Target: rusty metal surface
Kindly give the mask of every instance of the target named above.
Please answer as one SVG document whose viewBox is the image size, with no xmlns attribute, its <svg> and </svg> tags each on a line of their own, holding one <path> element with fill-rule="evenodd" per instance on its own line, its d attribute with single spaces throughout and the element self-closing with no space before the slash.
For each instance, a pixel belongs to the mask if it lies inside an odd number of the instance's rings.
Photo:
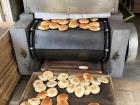
<svg viewBox="0 0 140 105">
<path fill-rule="evenodd" d="M 78 98 L 73 94 L 68 94 L 65 89 L 61 89 L 57 87 L 57 88 L 59 92 L 59 94 L 61 93 L 65 93 L 69 95 L 69 101 L 68 99 L 69 105 L 88 105 L 88 103 L 93 102 L 97 102 L 101 104 L 99 105 L 116 105 L 114 94 L 113 86 L 112 81 L 110 76 L 106 75 L 103 75 L 110 79 L 110 83 L 108 84 L 103 84 L 99 87 L 101 87 L 101 92 L 99 94 L 95 95 L 92 94 L 87 96 L 83 96 L 82 98 Z M 34 90 L 33 86 L 32 85 L 35 79 L 37 79 L 37 76 L 41 73 L 33 73 L 30 79 L 24 92 L 22 95 L 21 101 L 23 101 L 36 96 L 37 94 Z M 53 100 L 53 105 L 56 105 L 56 97 L 52 98 Z M 94 76 L 100 76 L 98 75 L 94 74 L 96 75 Z"/>
</svg>

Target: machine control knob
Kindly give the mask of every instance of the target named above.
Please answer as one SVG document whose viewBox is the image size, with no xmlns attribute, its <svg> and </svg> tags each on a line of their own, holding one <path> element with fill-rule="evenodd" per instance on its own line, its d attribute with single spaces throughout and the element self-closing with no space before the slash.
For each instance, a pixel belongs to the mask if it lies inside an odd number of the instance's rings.
<svg viewBox="0 0 140 105">
<path fill-rule="evenodd" d="M 23 58 L 26 58 L 27 56 L 27 52 L 23 49 L 21 49 L 20 54 Z"/>
</svg>

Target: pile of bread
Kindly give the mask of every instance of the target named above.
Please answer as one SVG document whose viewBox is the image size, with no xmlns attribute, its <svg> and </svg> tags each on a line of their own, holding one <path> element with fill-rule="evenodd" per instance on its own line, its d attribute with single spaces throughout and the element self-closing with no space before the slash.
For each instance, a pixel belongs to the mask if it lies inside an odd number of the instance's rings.
<svg viewBox="0 0 140 105">
<path fill-rule="evenodd" d="M 92 31 L 99 31 L 100 29 L 100 23 L 98 22 L 98 18 L 93 18 L 87 19 L 85 18 L 83 19 L 76 20 L 72 19 L 58 19 L 46 20 L 42 21 L 38 27 L 38 29 L 43 30 L 53 29 L 57 29 L 61 31 L 65 31 L 69 29 L 70 28 L 76 28 L 78 27 L 82 29 L 88 29 Z"/>
<path fill-rule="evenodd" d="M 39 78 L 33 82 L 33 86 L 35 90 L 38 94 L 37 94 L 36 98 L 28 99 L 30 100 L 21 103 L 20 105 L 52 105 L 52 99 L 50 98 L 57 96 L 57 105 L 69 105 L 68 102 L 68 95 L 66 94 L 59 94 L 58 89 L 55 87 L 57 86 L 61 89 L 66 89 L 66 90 L 68 94 L 71 93 L 71 94 L 73 93 L 79 98 L 85 96 L 83 95 L 97 94 L 101 91 L 100 86 L 102 83 L 107 84 L 109 83 L 109 79 L 107 77 L 103 76 L 95 76 L 92 74 L 86 73 L 80 74 L 70 75 L 66 73 L 60 73 L 56 75 L 52 72 L 50 71 L 46 71 L 37 77 Z M 100 105 L 97 103 L 90 103 L 87 105 Z M 43 101 L 40 101 L 41 100 Z"/>
</svg>

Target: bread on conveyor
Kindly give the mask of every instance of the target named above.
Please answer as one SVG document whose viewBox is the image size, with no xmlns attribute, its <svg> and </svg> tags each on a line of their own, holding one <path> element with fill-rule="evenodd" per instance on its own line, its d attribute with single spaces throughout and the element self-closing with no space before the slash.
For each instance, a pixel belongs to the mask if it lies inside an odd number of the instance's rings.
<svg viewBox="0 0 140 105">
<path fill-rule="evenodd" d="M 86 19 L 81 19 L 80 18 L 79 23 L 84 24 L 89 23 L 89 20 L 85 18 Z"/>
<path fill-rule="evenodd" d="M 80 84 L 80 80 L 78 76 L 74 75 L 70 75 L 72 76 L 69 76 L 69 79 L 70 83 L 71 83 L 77 86 Z"/>
<path fill-rule="evenodd" d="M 50 22 L 49 24 L 49 28 L 52 29 L 57 29 L 59 25 L 59 24 L 54 22 Z"/>
<path fill-rule="evenodd" d="M 33 83 L 33 87 L 37 87 L 38 85 L 42 85 L 43 83 L 43 81 L 37 79 L 37 81 L 36 79 Z"/>
<path fill-rule="evenodd" d="M 45 91 L 41 91 L 43 92 L 39 92 L 36 97 L 36 98 L 43 99 L 47 96 L 47 92 Z"/>
<path fill-rule="evenodd" d="M 36 98 L 32 98 L 27 101 L 31 104 L 29 105 L 40 105 L 40 99 Z"/>
<path fill-rule="evenodd" d="M 77 20 L 70 20 L 69 25 L 70 28 L 75 28 L 79 26 L 79 22 L 78 24 Z"/>
<path fill-rule="evenodd" d="M 47 97 L 43 99 L 41 103 L 41 105 L 52 105 L 53 103 L 52 104 L 52 99 L 49 97 Z"/>
<path fill-rule="evenodd" d="M 55 76 L 51 77 L 53 78 L 48 78 L 48 81 L 54 81 L 58 78 Z"/>
<path fill-rule="evenodd" d="M 42 25 L 38 26 L 38 29 L 43 30 L 48 30 L 49 28 L 49 26 L 47 25 Z"/>
<path fill-rule="evenodd" d="M 92 75 L 88 73 L 84 73 L 83 76 L 83 78 L 87 81 L 89 81 L 93 80 L 93 76 Z"/>
<path fill-rule="evenodd" d="M 48 81 L 46 85 L 48 86 L 46 87 L 54 87 L 58 84 L 57 83 L 56 81 Z"/>
<path fill-rule="evenodd" d="M 69 20 L 67 19 L 59 19 L 58 22 L 59 24 L 64 25 L 68 24 L 69 22 Z"/>
<path fill-rule="evenodd" d="M 91 85 L 90 87 L 92 95 L 93 94 L 98 94 L 100 91 L 100 87 L 96 85 Z"/>
<path fill-rule="evenodd" d="M 57 97 L 57 102 L 59 102 L 63 100 L 66 101 L 68 101 L 68 95 L 63 93 L 61 95 L 60 93 Z"/>
<path fill-rule="evenodd" d="M 98 22 L 91 22 L 90 21 L 89 26 L 94 26 L 99 27 L 100 25 L 100 23 Z"/>
<path fill-rule="evenodd" d="M 68 29 L 68 25 L 59 25 L 58 27 L 60 31 L 66 31 Z"/>
<path fill-rule="evenodd" d="M 55 97 L 58 93 L 57 89 L 55 88 L 49 88 L 47 91 L 47 95 L 50 97 Z"/>
<path fill-rule="evenodd" d="M 80 98 L 81 97 L 84 95 L 85 91 L 85 90 L 84 86 L 80 85 L 76 87 L 75 92 L 74 92 L 76 96 Z"/>
<path fill-rule="evenodd" d="M 87 105 L 99 105 L 99 103 L 96 103 L 92 102 Z"/>
<path fill-rule="evenodd" d="M 89 30 L 94 31 L 100 31 L 100 27 L 92 26 L 91 27 L 90 25 Z"/>
<path fill-rule="evenodd" d="M 42 25 L 48 26 L 50 22 L 51 21 L 46 20 L 44 21 L 43 21 L 40 23 L 42 27 Z"/>
<path fill-rule="evenodd" d="M 109 83 L 109 79 L 103 76 L 99 76 L 101 77 L 97 77 L 97 81 L 102 82 L 100 83 L 105 83 L 105 84 Z"/>
<path fill-rule="evenodd" d="M 42 72 L 44 73 L 42 74 L 44 78 L 48 79 L 53 78 L 54 75 L 53 74 L 51 71 L 44 71 L 46 72 Z"/>
<path fill-rule="evenodd" d="M 90 81 L 92 83 L 90 84 L 97 85 L 99 86 L 100 84 L 101 86 L 101 82 L 98 81 L 94 79 Z"/>
<path fill-rule="evenodd" d="M 47 79 L 42 76 L 44 75 L 39 75 L 38 78 L 42 81 L 47 81 Z"/>
<path fill-rule="evenodd" d="M 67 80 L 61 80 L 59 81 L 58 82 L 58 86 L 63 89 L 63 88 L 67 88 L 69 85 L 69 81 Z"/>
<path fill-rule="evenodd" d="M 35 87 L 35 91 L 37 92 L 41 92 L 46 90 L 46 88 L 47 88 L 45 84 L 39 84 L 39 85 Z"/>
<path fill-rule="evenodd" d="M 59 19 L 53 19 L 50 21 L 57 23 L 59 22 Z"/>
<path fill-rule="evenodd" d="M 98 21 L 98 18 L 91 18 L 90 21 L 94 21 L 92 22 Z"/>
<path fill-rule="evenodd" d="M 66 73 L 60 73 L 59 75 L 58 73 L 58 78 L 56 79 L 61 80 L 65 80 L 70 76 Z"/>
<path fill-rule="evenodd" d="M 62 100 L 63 101 L 57 102 L 57 105 L 68 105 L 70 104 L 66 101 Z"/>
<path fill-rule="evenodd" d="M 82 29 L 88 29 L 89 28 L 89 24 L 81 24 L 78 26 Z"/>
<path fill-rule="evenodd" d="M 89 95 L 91 92 L 90 86 L 85 86 L 85 90 L 84 95 Z"/>
<path fill-rule="evenodd" d="M 75 85 L 71 83 L 70 83 L 68 87 L 66 89 L 68 93 L 73 93 L 75 91 L 76 87 L 76 85 Z"/>
</svg>

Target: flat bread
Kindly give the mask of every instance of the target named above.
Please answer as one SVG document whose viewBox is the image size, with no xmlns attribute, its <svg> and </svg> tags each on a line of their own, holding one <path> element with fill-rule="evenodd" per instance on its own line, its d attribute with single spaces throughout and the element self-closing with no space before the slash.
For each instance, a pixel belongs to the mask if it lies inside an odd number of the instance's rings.
<svg viewBox="0 0 140 105">
<path fill-rule="evenodd" d="M 71 20 L 69 24 L 70 29 L 71 28 L 75 28 L 79 26 L 79 23 L 75 20 Z"/>
<path fill-rule="evenodd" d="M 78 85 L 80 86 L 77 86 L 74 93 L 75 93 L 75 94 L 78 98 L 83 97 L 84 93 L 85 93 L 85 89 L 84 86 Z"/>
<path fill-rule="evenodd" d="M 91 27 L 90 25 L 89 30 L 94 31 L 100 31 L 101 30 L 100 27 L 92 26 Z"/>
<path fill-rule="evenodd" d="M 50 97 L 55 97 L 58 93 L 57 89 L 55 88 L 49 88 L 47 91 L 47 95 Z"/>
<path fill-rule="evenodd" d="M 58 28 L 60 31 L 64 31 L 68 30 L 68 25 L 59 25 Z"/>
<path fill-rule="evenodd" d="M 68 93 L 73 93 L 75 91 L 76 87 L 74 84 L 70 83 L 70 84 L 66 89 Z"/>
<path fill-rule="evenodd" d="M 36 87 L 43 84 L 43 81 L 38 79 L 33 82 L 33 87 Z"/>
<path fill-rule="evenodd" d="M 101 77 L 97 77 L 97 81 L 102 83 L 107 84 L 109 83 L 109 79 L 103 76 L 99 76 Z"/>
<path fill-rule="evenodd" d="M 64 80 L 68 79 L 69 75 L 66 73 L 62 73 L 58 74 L 58 75 L 57 79 L 60 80 Z"/>
<path fill-rule="evenodd" d="M 100 87 L 96 85 L 91 85 L 90 87 L 92 95 L 93 94 L 98 94 L 100 91 Z"/>
<path fill-rule="evenodd" d="M 62 93 L 63 94 L 59 94 L 57 97 L 57 102 L 64 101 L 68 101 L 68 94 Z"/>
<path fill-rule="evenodd" d="M 43 92 L 39 92 L 36 97 L 36 98 L 43 99 L 46 97 L 47 97 L 47 92 L 45 91 L 41 91 Z"/>
<path fill-rule="evenodd" d="M 32 105 L 27 101 L 23 101 L 25 102 L 20 103 L 20 105 Z"/>
<path fill-rule="evenodd" d="M 68 80 L 60 80 L 62 81 L 58 81 L 58 86 L 63 89 L 63 88 L 67 88 L 69 85 L 70 84 Z"/>
<path fill-rule="evenodd" d="M 57 85 L 57 81 L 48 81 L 46 85 L 48 86 L 46 87 L 55 87 Z"/>
<path fill-rule="evenodd" d="M 94 21 L 92 22 L 98 21 L 98 18 L 91 18 L 90 21 Z"/>
<path fill-rule="evenodd" d="M 69 20 L 67 19 L 59 19 L 58 22 L 59 24 L 64 25 L 68 24 L 69 22 Z"/>
<path fill-rule="evenodd" d="M 42 76 L 43 74 L 43 78 L 48 79 L 46 80 L 53 78 L 54 75 L 53 74 L 51 71 L 47 71 L 43 72 Z"/>
<path fill-rule="evenodd" d="M 50 22 L 49 24 L 49 28 L 52 29 L 57 29 L 59 26 L 59 24 L 54 22 Z"/>
<path fill-rule="evenodd" d="M 90 23 L 89 22 L 89 20 L 85 18 L 84 19 L 80 19 L 79 22 L 79 23 L 84 24 Z"/>
<path fill-rule="evenodd" d="M 31 104 L 29 105 L 40 105 L 41 101 L 40 103 L 40 99 L 36 98 L 32 98 L 27 101 Z"/>
<path fill-rule="evenodd" d="M 89 26 L 94 26 L 99 27 L 100 25 L 100 23 L 98 22 L 93 22 L 89 23 Z"/>
<path fill-rule="evenodd" d="M 99 105 L 101 104 L 97 103 L 92 102 L 87 105 Z"/>
<path fill-rule="evenodd" d="M 43 21 L 39 24 L 42 26 L 43 25 L 48 26 L 50 22 L 51 21 L 46 20 L 44 21 Z"/>
<path fill-rule="evenodd" d="M 89 24 L 81 24 L 78 26 L 82 29 L 88 29 L 89 28 Z"/>
<path fill-rule="evenodd" d="M 37 86 L 36 85 L 35 90 L 36 92 L 40 92 L 45 91 L 47 87 L 46 86 L 45 84 L 41 84 Z"/>
<path fill-rule="evenodd" d="M 41 30 L 48 30 L 49 28 L 49 26 L 45 25 L 42 25 L 38 26 L 38 29 Z"/>
<path fill-rule="evenodd" d="M 85 86 L 85 91 L 84 95 L 90 95 L 91 91 L 90 86 Z"/>
</svg>

